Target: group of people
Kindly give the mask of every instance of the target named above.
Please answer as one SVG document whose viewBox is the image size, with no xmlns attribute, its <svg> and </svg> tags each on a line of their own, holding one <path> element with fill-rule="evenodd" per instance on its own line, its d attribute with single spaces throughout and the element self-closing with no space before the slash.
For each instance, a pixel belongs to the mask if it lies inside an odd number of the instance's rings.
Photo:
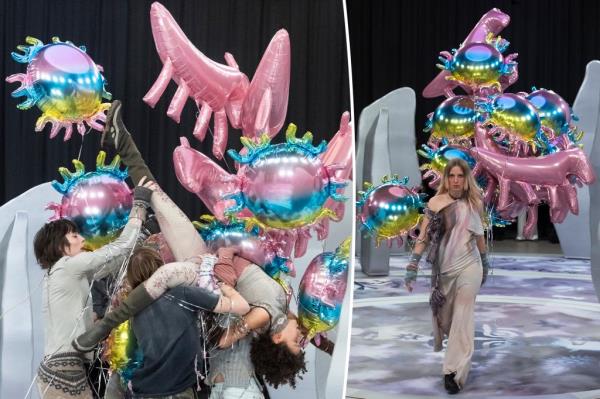
<svg viewBox="0 0 600 399">
<path fill-rule="evenodd" d="M 34 251 L 39 264 L 47 271 L 43 285 L 43 316 L 46 335 L 44 357 L 37 374 L 37 385 L 41 398 L 90 398 L 99 396 L 88 383 L 89 368 L 97 346 L 120 324 L 131 319 L 131 328 L 144 359 L 126 383 L 113 372 L 104 395 L 108 398 L 160 398 L 183 399 L 197 398 L 201 378 L 210 388 L 210 398 L 262 398 L 267 394 L 261 386 L 263 380 L 276 388 L 284 383 L 295 387 L 297 379 L 306 369 L 303 350 L 300 344 L 303 334 L 295 316 L 290 310 L 291 293 L 264 272 L 260 267 L 243 258 L 232 248 L 220 248 L 216 254 L 211 253 L 187 217 L 160 188 L 142 158 L 122 119 L 122 104 L 116 100 L 109 109 L 101 145 L 114 149 L 121 157 L 135 186 L 133 206 L 127 223 L 117 240 L 90 253 L 84 250 L 85 241 L 72 221 L 64 219 L 46 223 L 34 237 Z M 127 287 L 127 297 L 94 322 L 91 305 L 90 282 L 111 276 L 127 276 L 117 285 Z M 175 261 L 166 264 L 156 246 L 147 244 L 143 238 L 154 232 L 156 223 Z M 322 339 L 319 347 L 331 354 L 334 344 Z M 223 317 L 208 317 L 210 313 L 225 313 Z M 151 209 L 156 221 L 146 219 Z M 207 328 L 207 320 L 214 324 L 214 328 Z M 208 363 L 208 371 L 201 367 Z"/>
</svg>

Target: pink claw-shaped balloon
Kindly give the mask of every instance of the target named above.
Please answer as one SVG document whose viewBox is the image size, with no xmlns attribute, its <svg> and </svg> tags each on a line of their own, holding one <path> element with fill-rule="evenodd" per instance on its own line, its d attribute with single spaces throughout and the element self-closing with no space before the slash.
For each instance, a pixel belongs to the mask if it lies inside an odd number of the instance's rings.
<svg viewBox="0 0 600 399">
<path fill-rule="evenodd" d="M 291 50 L 289 36 L 286 30 L 282 29 L 275 33 L 260 62 L 249 86 L 242 108 L 241 126 L 245 137 L 257 138 L 263 133 L 267 133 L 271 137 L 275 136 L 281 129 L 285 121 L 287 110 L 289 94 L 291 59 Z"/>
<path fill-rule="evenodd" d="M 238 69 L 232 56 L 227 56 L 226 60 L 234 65 L 226 65 L 215 62 L 204 55 L 191 43 L 167 9 L 156 1 L 151 7 L 150 17 L 153 36 L 158 54 L 163 64 L 163 68 L 158 78 L 143 99 L 149 106 L 154 107 L 164 92 L 171 79 L 177 83 L 178 87 L 167 112 L 169 117 L 178 122 L 185 103 L 189 97 L 193 98 L 198 106 L 202 106 L 194 132 L 195 137 L 204 137 L 211 115 L 215 113 L 215 124 L 213 153 L 219 160 L 223 157 L 227 140 L 227 120 L 225 108 L 229 106 L 231 115 L 240 115 L 241 99 L 245 97 L 249 83 L 248 78 Z"/>
</svg>

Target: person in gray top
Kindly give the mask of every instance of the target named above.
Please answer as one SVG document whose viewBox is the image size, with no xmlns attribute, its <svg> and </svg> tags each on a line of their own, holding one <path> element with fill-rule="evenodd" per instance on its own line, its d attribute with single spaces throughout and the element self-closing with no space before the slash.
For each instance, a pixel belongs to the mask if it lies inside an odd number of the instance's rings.
<svg viewBox="0 0 600 399">
<path fill-rule="evenodd" d="M 70 343 L 73 337 L 81 333 L 92 325 L 92 309 L 89 303 L 90 281 L 104 277 L 117 270 L 123 263 L 136 243 L 136 239 L 146 214 L 146 208 L 149 204 L 152 191 L 142 178 L 139 186 L 135 188 L 133 206 L 126 226 L 117 240 L 89 253 L 84 250 L 85 239 L 80 235 L 77 226 L 71 221 L 63 219 L 47 223 L 36 234 L 34 240 L 34 250 L 37 261 L 47 273 L 43 281 L 42 308 L 45 336 L 44 358 L 38 371 L 37 382 L 41 397 L 48 398 L 78 397 L 91 399 L 92 395 L 87 385 L 84 360 L 88 360 L 73 352 Z"/>
</svg>

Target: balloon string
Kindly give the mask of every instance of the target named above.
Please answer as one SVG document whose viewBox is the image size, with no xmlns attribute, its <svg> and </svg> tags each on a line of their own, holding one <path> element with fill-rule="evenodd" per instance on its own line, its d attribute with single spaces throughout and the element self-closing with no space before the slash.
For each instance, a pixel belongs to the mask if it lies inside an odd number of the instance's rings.
<svg viewBox="0 0 600 399">
<path fill-rule="evenodd" d="M 82 152 L 85 136 L 91 131 L 91 127 L 90 126 L 84 135 L 82 135 L 82 139 L 77 160 L 81 160 L 80 159 Z"/>
</svg>

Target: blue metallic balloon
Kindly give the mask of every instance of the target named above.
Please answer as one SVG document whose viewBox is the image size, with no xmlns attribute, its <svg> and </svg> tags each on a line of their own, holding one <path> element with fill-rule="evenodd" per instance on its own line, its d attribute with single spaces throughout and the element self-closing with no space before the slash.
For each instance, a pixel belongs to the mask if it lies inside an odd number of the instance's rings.
<svg viewBox="0 0 600 399">
<path fill-rule="evenodd" d="M 472 86 L 484 85 L 498 82 L 499 78 L 506 73 L 506 67 L 501 52 L 497 50 L 494 46 L 486 43 L 470 43 L 459 49 L 454 55 L 449 65 L 448 69 L 451 73 L 453 78 L 462 83 Z"/>
<path fill-rule="evenodd" d="M 66 168 L 62 167 L 58 169 L 64 180 L 63 184 L 53 180 L 52 185 L 63 196 L 61 204 L 50 203 L 46 208 L 56 211 L 52 220 L 66 218 L 72 220 L 78 227 L 80 233 L 86 240 L 85 245 L 87 249 L 94 250 L 116 239 L 128 220 L 129 213 L 132 207 L 132 198 L 131 191 L 124 181 L 128 175 L 126 170 L 122 171 L 119 169 L 120 157 L 116 156 L 111 164 L 107 166 L 104 162 L 106 154 L 101 151 L 97 157 L 96 171 L 86 173 L 84 165 L 79 160 L 74 160 L 75 172 L 71 172 Z"/>
<path fill-rule="evenodd" d="M 571 121 L 571 110 L 567 102 L 552 90 L 540 89 L 532 92 L 527 97 L 530 103 L 534 105 L 537 111 L 543 125 L 553 129 L 556 135 L 567 132 Z"/>
<path fill-rule="evenodd" d="M 324 206 L 328 197 L 339 202 L 346 199 L 337 193 L 338 188 L 345 188 L 346 182 L 337 180 L 329 165 L 324 165 L 319 156 L 328 147 L 325 141 L 315 148 L 312 144 L 312 134 L 307 132 L 301 140 L 295 137 L 296 127 L 291 123 L 286 133 L 286 143 L 271 145 L 268 136 L 263 135 L 260 143 L 255 143 L 245 138 L 241 138 L 244 145 L 249 151 L 248 155 L 242 156 L 230 149 L 228 153 L 234 160 L 242 165 L 238 174 L 242 179 L 241 192 L 226 197 L 236 200 L 236 206 L 228 210 L 227 214 L 236 214 L 246 207 L 252 212 L 253 217 L 245 219 L 250 226 L 258 226 L 262 228 L 283 229 L 293 229 L 307 226 L 325 217 L 335 218 L 335 212 Z"/>
<path fill-rule="evenodd" d="M 474 134 L 475 124 L 478 117 L 474 103 L 468 96 L 456 96 L 447 99 L 439 105 L 427 123 L 425 131 L 431 131 L 431 135 L 436 138 L 471 138 Z"/>
<path fill-rule="evenodd" d="M 375 186 L 367 182 L 363 183 L 367 191 L 358 193 L 360 198 L 357 202 L 357 215 L 361 224 L 361 229 L 368 232 L 375 237 L 377 245 L 384 239 L 390 240 L 395 239 L 402 243 L 402 237 L 413 231 L 418 225 L 421 219 L 420 209 L 424 207 L 422 196 L 413 189 L 407 187 L 408 178 L 401 179 L 397 176 L 387 177 L 382 178 L 382 184 Z"/>
<path fill-rule="evenodd" d="M 325 252 L 315 257 L 306 269 L 299 286 L 298 311 L 298 317 L 299 323 L 306 332 L 307 340 L 318 334 L 331 329 L 338 323 L 341 313 L 343 299 L 346 291 L 348 276 L 348 270 L 350 258 L 350 251 L 351 237 L 349 237 L 337 248 L 335 253 Z"/>
</svg>

